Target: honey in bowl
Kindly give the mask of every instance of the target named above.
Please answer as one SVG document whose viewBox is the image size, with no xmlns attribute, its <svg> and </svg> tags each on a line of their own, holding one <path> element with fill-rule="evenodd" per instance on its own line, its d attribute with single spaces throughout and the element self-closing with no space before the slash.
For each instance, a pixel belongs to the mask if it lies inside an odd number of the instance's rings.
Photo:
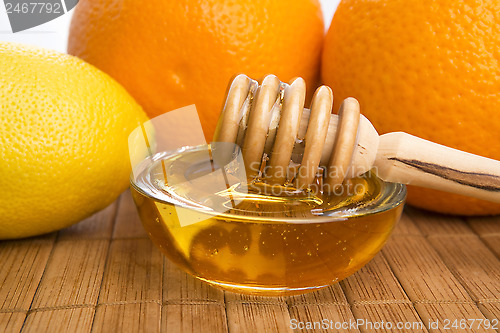
<svg viewBox="0 0 500 333">
<path fill-rule="evenodd" d="M 266 76 L 261 83 L 239 74 L 232 82 L 218 123 L 213 145 L 195 146 L 205 141 L 195 110 L 176 110 L 147 122 L 130 135 L 129 144 L 133 169 L 132 192 L 143 223 L 151 238 L 168 257 L 186 271 L 204 281 L 233 291 L 270 295 L 287 295 L 306 292 L 327 286 L 348 276 L 366 264 L 383 246 L 400 216 L 406 192 L 403 183 L 449 191 L 500 203 L 500 162 L 453 149 L 401 132 L 387 133 L 380 136 L 368 119 L 360 114 L 360 104 L 353 98 L 347 98 L 341 103 L 338 114 L 333 114 L 333 92 L 328 86 L 319 87 L 314 94 L 310 109 L 305 109 L 305 82 L 298 77 L 288 84 L 271 75 Z"/>
<path fill-rule="evenodd" d="M 401 213 L 406 192 L 404 185 L 383 182 L 370 172 L 358 177 L 347 180 L 338 191 L 329 195 L 319 190 L 298 190 L 290 185 L 271 186 L 257 179 L 249 183 L 235 183 L 223 190 L 208 195 L 200 190 L 196 179 L 215 170 L 213 161 L 204 159 L 208 146 L 200 146 L 168 153 L 158 153 L 142 162 L 138 173 L 131 177 L 132 193 L 144 226 L 152 240 L 170 260 L 197 278 L 228 290 L 244 293 L 267 295 L 292 295 L 323 288 L 352 274 L 370 261 L 386 242 Z M 166 172 L 180 179 L 165 178 Z"/>
</svg>

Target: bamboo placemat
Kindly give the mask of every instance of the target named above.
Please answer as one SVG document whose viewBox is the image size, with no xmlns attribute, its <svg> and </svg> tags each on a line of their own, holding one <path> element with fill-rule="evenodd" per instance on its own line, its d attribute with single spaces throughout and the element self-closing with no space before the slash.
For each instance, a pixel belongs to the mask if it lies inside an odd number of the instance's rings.
<svg viewBox="0 0 500 333">
<path fill-rule="evenodd" d="M 500 319 L 500 217 L 465 219 L 441 216 L 407 208 L 392 237 L 382 251 L 364 268 L 349 278 L 320 291 L 300 296 L 276 298 L 252 297 L 222 291 L 209 286 L 182 272 L 160 254 L 148 238 L 140 223 L 129 192 L 125 192 L 119 200 L 101 212 L 70 228 L 41 237 L 0 243 L 0 332 L 256 332 L 293 332 L 293 323 L 304 325 L 325 320 L 329 323 L 351 323 L 359 319 L 371 322 L 411 323 L 412 329 L 378 329 L 365 325 L 343 329 L 323 328 L 294 330 L 312 332 L 334 331 L 347 332 L 496 332 L 492 329 L 455 329 L 450 326 L 454 320 Z M 429 320 L 440 323 L 439 329 L 429 326 Z M 451 320 L 448 331 L 444 326 L 445 320 Z"/>
</svg>

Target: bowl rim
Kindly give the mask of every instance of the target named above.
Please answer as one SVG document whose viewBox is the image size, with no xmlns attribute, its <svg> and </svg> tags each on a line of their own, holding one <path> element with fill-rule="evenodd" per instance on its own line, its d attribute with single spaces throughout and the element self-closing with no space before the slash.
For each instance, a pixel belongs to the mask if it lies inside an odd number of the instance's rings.
<svg viewBox="0 0 500 333">
<path fill-rule="evenodd" d="M 399 183 L 394 183 L 386 182 L 380 179 L 383 185 L 383 193 L 380 198 L 381 204 L 376 205 L 369 209 L 348 208 L 338 212 L 333 212 L 332 215 L 324 216 L 318 216 L 310 218 L 280 217 L 257 216 L 251 215 L 247 216 L 233 213 L 223 213 L 215 211 L 205 210 L 187 205 L 180 201 L 173 202 L 174 200 L 170 201 L 164 200 L 153 196 L 147 193 L 136 184 L 134 172 L 130 172 L 130 184 L 133 189 L 143 195 L 152 198 L 156 201 L 181 207 L 185 209 L 193 210 L 200 214 L 225 220 L 238 221 L 250 221 L 254 223 L 265 222 L 283 223 L 304 224 L 332 222 L 338 222 L 345 221 L 352 218 L 372 215 L 384 212 L 397 208 L 405 203 L 407 192 L 406 185 Z M 144 163 L 149 159 L 159 153 L 163 153 L 167 157 L 189 150 L 193 150 L 200 149 L 208 145 L 199 145 L 197 146 L 187 146 L 174 150 L 162 152 L 158 152 L 142 160 L 138 165 Z"/>
</svg>

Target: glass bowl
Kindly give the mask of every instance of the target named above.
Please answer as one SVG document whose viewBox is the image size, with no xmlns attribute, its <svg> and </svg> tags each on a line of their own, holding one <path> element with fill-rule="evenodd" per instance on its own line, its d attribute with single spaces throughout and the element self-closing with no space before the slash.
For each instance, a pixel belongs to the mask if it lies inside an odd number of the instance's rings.
<svg viewBox="0 0 500 333">
<path fill-rule="evenodd" d="M 258 295 L 277 296 L 300 294 L 326 287 L 351 275 L 370 261 L 383 247 L 400 217 L 406 195 L 406 188 L 403 184 L 386 183 L 372 175 L 361 177 L 358 183 L 371 184 L 367 194 L 354 200 L 352 195 L 337 199 L 333 209 L 312 209 L 314 215 L 301 213 L 299 208 L 306 201 L 309 206 L 311 201 L 300 199 L 297 203 L 287 202 L 287 214 L 273 214 L 266 206 L 273 198 L 268 196 L 255 204 L 253 213 L 248 209 L 231 209 L 226 212 L 215 211 L 198 202 L 190 202 L 181 195 L 169 194 L 156 178 L 176 165 L 163 163 L 187 154 L 200 152 L 207 148 L 198 146 L 160 153 L 145 159 L 131 176 L 131 191 L 143 225 L 154 244 L 173 262 L 186 272 L 212 285 L 235 292 Z M 190 167 L 183 167 L 176 170 L 187 182 L 191 179 L 189 175 L 204 167 L 195 163 Z"/>
</svg>

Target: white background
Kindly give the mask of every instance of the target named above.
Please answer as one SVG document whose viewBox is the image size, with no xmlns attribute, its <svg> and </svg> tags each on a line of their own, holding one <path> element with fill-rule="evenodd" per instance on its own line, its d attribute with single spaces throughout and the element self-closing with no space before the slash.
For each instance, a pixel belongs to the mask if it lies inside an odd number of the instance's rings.
<svg viewBox="0 0 500 333">
<path fill-rule="evenodd" d="M 36 45 L 57 50 L 62 52 L 66 52 L 66 46 L 68 34 L 68 29 L 71 18 L 71 12 L 56 19 L 39 26 L 20 32 L 13 34 L 11 30 L 3 1 L 0 0 L 0 41 L 9 41 L 22 43 Z M 328 27 L 335 9 L 340 1 L 341 0 L 320 0 L 323 10 L 326 28 Z M 300 0 L 289 0 L 292 1 L 302 1 Z M 167 1 L 176 1 L 174 0 L 164 0 Z M 143 0 L 134 0 L 138 2 Z"/>
</svg>

